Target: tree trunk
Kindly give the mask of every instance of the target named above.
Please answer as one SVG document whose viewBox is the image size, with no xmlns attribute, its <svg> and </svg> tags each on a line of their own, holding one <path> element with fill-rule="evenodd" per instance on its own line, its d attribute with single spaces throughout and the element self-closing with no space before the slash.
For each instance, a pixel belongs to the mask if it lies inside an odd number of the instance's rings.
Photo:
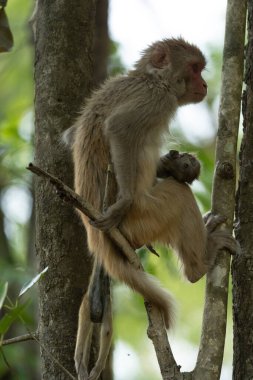
<svg viewBox="0 0 253 380">
<path fill-rule="evenodd" d="M 73 187 L 72 165 L 69 153 L 60 141 L 62 132 L 71 125 L 76 116 L 82 102 L 89 92 L 92 75 L 92 55 L 95 8 L 94 1 L 90 0 L 46 0 L 38 2 L 38 7 L 35 19 L 36 27 L 35 50 L 35 156 L 36 164 L 60 177 L 63 181 Z M 91 267 L 90 259 L 85 254 L 85 233 L 80 221 L 72 207 L 62 203 L 54 192 L 53 188 L 41 179 L 36 177 L 35 184 L 36 222 L 36 248 L 40 271 L 49 265 L 49 270 L 40 282 L 39 291 L 39 305 L 40 313 L 39 330 L 41 346 L 42 370 L 42 379 L 67 379 L 71 378 L 60 367 L 52 357 L 56 358 L 68 371 L 75 374 L 73 358 L 77 326 L 77 316 L 82 296 L 87 285 Z"/>
<path fill-rule="evenodd" d="M 228 228 L 232 231 L 234 216 L 235 196 L 236 174 L 236 158 L 239 122 L 242 86 L 243 77 L 245 28 L 246 14 L 246 0 L 241 0 L 239 5 L 237 0 L 228 0 L 227 3 L 225 39 L 223 55 L 222 85 L 219 115 L 219 124 L 216 145 L 216 164 L 212 197 L 212 213 L 217 214 L 224 215 L 227 219 L 226 223 Z M 221 371 L 226 331 L 228 285 L 229 281 L 230 261 L 230 252 L 223 250 L 216 258 L 215 266 L 207 273 L 206 282 L 206 291 L 204 315 L 202 329 L 202 333 L 199 353 L 193 379 L 200 380 L 219 380 Z"/>
<path fill-rule="evenodd" d="M 252 301 L 253 297 L 253 209 L 253 136 L 253 63 L 253 0 L 248 1 L 248 43 L 246 53 L 246 70 L 245 75 L 246 89 L 243 95 L 243 108 L 242 106 L 244 120 L 243 125 L 243 138 L 239 157 L 240 161 L 240 177 L 237 195 L 236 226 L 236 236 L 240 244 L 241 250 L 234 258 L 232 267 L 233 281 L 233 302 L 234 324 L 234 345 L 233 380 L 248 380 L 253 378 L 253 305 Z"/>
<path fill-rule="evenodd" d="M 109 37 L 108 26 L 108 0 L 97 0 L 96 11 L 95 25 L 94 46 L 94 65 L 93 86 L 97 87 L 106 79 L 108 72 L 107 68 L 108 66 L 108 61 L 110 41 Z"/>
</svg>

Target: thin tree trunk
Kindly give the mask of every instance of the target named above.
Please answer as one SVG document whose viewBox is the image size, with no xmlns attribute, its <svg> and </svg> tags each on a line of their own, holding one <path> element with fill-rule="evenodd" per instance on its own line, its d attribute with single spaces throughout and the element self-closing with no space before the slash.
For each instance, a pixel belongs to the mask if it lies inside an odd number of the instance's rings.
<svg viewBox="0 0 253 380">
<path fill-rule="evenodd" d="M 89 92 L 92 75 L 92 62 L 91 55 L 93 43 L 93 34 L 95 9 L 94 0 L 46 0 L 38 2 L 37 14 L 35 16 L 36 28 L 35 51 L 35 159 L 37 164 L 57 175 L 72 187 L 73 177 L 72 165 L 70 155 L 60 141 L 62 132 L 70 126 L 76 116 L 82 102 Z M 42 366 L 42 379 L 70 379 L 49 355 L 53 355 L 69 372 L 75 374 L 73 358 L 77 326 L 77 317 L 82 295 L 87 286 L 91 264 L 85 253 L 85 235 L 83 227 L 71 206 L 62 206 L 61 201 L 55 195 L 52 187 L 42 180 L 36 177 L 35 186 L 36 218 L 36 248 L 40 270 L 49 265 L 49 270 L 40 282 L 39 291 L 39 306 L 40 312 L 39 333 L 42 346 L 41 350 Z"/>
<path fill-rule="evenodd" d="M 246 70 L 245 77 L 246 89 L 243 95 L 243 105 L 242 109 L 244 118 L 243 129 L 243 138 L 240 153 L 240 177 L 237 195 L 236 230 L 235 228 L 236 236 L 240 244 L 241 250 L 234 258 L 232 267 L 233 281 L 233 301 L 234 323 L 234 345 L 233 380 L 249 380 L 253 378 L 253 304 L 252 300 L 253 296 L 253 226 L 253 63 L 253 0 L 248 2 L 248 43 L 246 51 Z"/>
<path fill-rule="evenodd" d="M 227 217 L 227 226 L 232 232 L 232 226 L 234 218 L 235 193 L 236 171 L 236 156 L 242 86 L 245 30 L 246 10 L 246 0 L 228 0 L 227 7 L 225 40 L 223 58 L 223 72 L 221 96 L 221 100 L 219 114 L 219 124 L 216 148 L 216 166 L 213 189 L 212 204 L 212 211 L 216 214 L 220 214 Z M 230 265 L 230 257 L 227 251 L 219 253 L 215 267 L 207 274 L 205 306 L 200 349 L 193 378 L 197 380 L 214 380 L 219 379 L 222 365 L 226 330 L 228 284 Z"/>
</svg>

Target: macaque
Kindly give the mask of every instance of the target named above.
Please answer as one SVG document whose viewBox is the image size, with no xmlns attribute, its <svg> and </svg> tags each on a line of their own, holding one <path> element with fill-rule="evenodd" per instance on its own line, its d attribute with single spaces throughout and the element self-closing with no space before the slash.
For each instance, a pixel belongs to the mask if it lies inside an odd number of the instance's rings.
<svg viewBox="0 0 253 380">
<path fill-rule="evenodd" d="M 185 275 L 190 282 L 196 282 L 206 273 L 218 250 L 222 248 L 234 249 L 234 242 L 225 231 L 216 231 L 216 226 L 224 220 L 210 216 L 207 223 L 211 224 L 212 228 L 206 228 L 191 189 L 185 182 L 191 183 L 199 175 L 199 163 L 193 156 L 174 153 L 158 159 L 163 137 L 179 106 L 201 102 L 207 94 L 207 84 L 201 76 L 206 64 L 204 56 L 197 47 L 180 38 L 178 39 L 166 39 L 154 43 L 145 50 L 139 60 L 128 74 L 109 79 L 87 101 L 80 115 L 74 125 L 66 134 L 72 145 L 75 174 L 75 191 L 94 206 L 98 210 L 102 211 L 102 206 L 106 180 L 107 165 L 112 162 L 117 185 L 113 201 L 99 220 L 91 221 L 84 215 L 81 216 L 87 232 L 89 250 L 103 266 L 110 276 L 123 282 L 143 296 L 145 300 L 153 304 L 161 311 L 166 328 L 171 327 L 173 320 L 173 300 L 169 293 L 161 287 L 153 277 L 144 272 L 136 270 L 107 236 L 106 231 L 117 226 L 128 240 L 134 249 L 157 242 L 173 247 L 182 262 Z M 81 373 L 86 373 L 86 364 L 84 360 L 77 369 Z M 85 322 L 81 311 L 79 317 L 79 331 Z M 86 296 L 80 309 L 85 310 Z M 80 380 L 91 378 L 79 375 Z M 178 165 L 183 160 L 186 165 Z"/>
<path fill-rule="evenodd" d="M 161 157 L 158 165 L 156 174 L 158 178 L 166 178 L 172 176 L 180 182 L 186 182 L 190 184 L 199 177 L 200 171 L 200 164 L 198 160 L 193 155 L 186 153 L 180 153 L 175 150 L 170 150 L 167 154 Z"/>
</svg>

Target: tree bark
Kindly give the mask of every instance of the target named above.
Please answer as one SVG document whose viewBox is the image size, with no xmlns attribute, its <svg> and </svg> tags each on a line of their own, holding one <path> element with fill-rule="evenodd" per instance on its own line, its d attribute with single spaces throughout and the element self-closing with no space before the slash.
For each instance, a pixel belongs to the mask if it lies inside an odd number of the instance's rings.
<svg viewBox="0 0 253 380">
<path fill-rule="evenodd" d="M 94 47 L 94 65 L 93 86 L 98 87 L 106 78 L 108 74 L 108 60 L 110 43 L 108 27 L 108 0 L 96 0 L 96 11 L 95 24 Z"/>
<path fill-rule="evenodd" d="M 233 305 L 234 327 L 234 347 L 233 370 L 233 380 L 248 380 L 253 378 L 253 305 L 252 301 L 253 297 L 253 253 L 252 249 L 253 245 L 253 147 L 253 51 L 253 0 L 248 2 L 248 42 L 246 52 L 246 68 L 245 77 L 246 89 L 243 95 L 243 104 L 242 108 L 244 120 L 243 125 L 243 137 L 239 156 L 240 162 L 240 174 L 239 185 L 237 195 L 236 222 L 236 237 L 240 243 L 241 251 L 234 257 L 232 266 L 233 284 Z"/>
<path fill-rule="evenodd" d="M 221 98 L 219 114 L 219 123 L 216 147 L 216 165 L 213 188 L 212 203 L 212 212 L 227 217 L 227 227 L 232 231 L 234 217 L 236 170 L 236 157 L 242 87 L 243 75 L 245 27 L 246 13 L 246 0 L 228 0 L 227 6 L 226 23 L 225 43 L 224 44 Z M 229 252 L 224 251 L 219 253 L 214 268 L 207 273 L 205 306 L 201 342 L 196 367 L 193 373 L 193 379 L 200 380 L 219 380 L 222 365 L 226 330 L 228 284 L 230 265 L 230 256 Z"/>
<path fill-rule="evenodd" d="M 35 48 L 35 162 L 42 167 L 60 176 L 63 181 L 72 187 L 73 177 L 72 166 L 69 153 L 60 141 L 62 132 L 71 125 L 76 116 L 85 97 L 89 93 L 92 76 L 92 56 L 95 9 L 94 0 L 54 0 L 38 1 L 37 12 L 35 16 L 36 29 Z M 39 286 L 39 307 L 40 313 L 39 330 L 40 342 L 45 349 L 41 349 L 42 369 L 42 379 L 70 379 L 49 355 L 52 354 L 70 373 L 75 374 L 73 358 L 77 326 L 77 319 L 78 311 L 84 291 L 87 287 L 91 266 L 90 260 L 85 253 L 86 242 L 84 229 L 72 207 L 68 205 L 63 207 L 60 200 L 55 195 L 51 186 L 39 178 L 36 178 L 35 185 L 36 219 L 36 251 L 39 263 L 39 271 L 49 265 L 49 269 Z"/>
</svg>

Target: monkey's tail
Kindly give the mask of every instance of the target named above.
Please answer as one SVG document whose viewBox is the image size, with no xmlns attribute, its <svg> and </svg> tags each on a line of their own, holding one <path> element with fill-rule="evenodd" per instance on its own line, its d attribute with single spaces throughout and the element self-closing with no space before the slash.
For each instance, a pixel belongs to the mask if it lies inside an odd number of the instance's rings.
<svg viewBox="0 0 253 380">
<path fill-rule="evenodd" d="M 144 299 L 157 307 L 161 312 L 167 329 L 172 327 L 175 315 L 174 301 L 169 292 L 162 288 L 157 280 L 152 276 L 141 270 L 138 270 L 134 268 L 112 242 L 104 234 L 93 229 L 88 228 L 88 237 L 89 245 L 94 245 L 90 242 L 94 243 L 94 234 L 99 233 L 96 240 L 97 243 L 95 247 L 90 246 L 91 251 L 95 252 L 109 274 L 110 276 L 123 282 L 135 291 L 142 295 Z M 90 239 L 91 235 L 93 235 L 93 239 Z"/>
<path fill-rule="evenodd" d="M 170 293 L 161 287 L 159 281 L 149 274 L 145 272 L 140 270 L 136 270 L 132 265 L 127 262 L 126 268 L 119 274 L 119 279 L 124 282 L 134 290 L 142 295 L 145 301 L 147 301 L 156 306 L 160 311 L 162 313 L 164 322 L 167 329 L 171 328 L 173 326 L 175 317 L 175 305 L 174 300 Z"/>
</svg>

